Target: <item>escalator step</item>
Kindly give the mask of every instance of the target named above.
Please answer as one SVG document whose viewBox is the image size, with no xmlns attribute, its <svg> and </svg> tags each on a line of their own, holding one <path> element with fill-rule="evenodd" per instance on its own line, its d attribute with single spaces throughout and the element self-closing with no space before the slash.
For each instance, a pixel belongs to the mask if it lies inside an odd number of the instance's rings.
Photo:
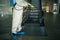
<svg viewBox="0 0 60 40">
<path fill-rule="evenodd" d="M 28 16 L 31 18 L 38 18 L 38 16 Z"/>
<path fill-rule="evenodd" d="M 29 15 L 38 15 L 40 13 L 29 13 Z"/>
<path fill-rule="evenodd" d="M 39 7 L 40 3 L 39 1 L 41 0 L 31 0 L 31 3 L 35 5 L 36 8 L 41 8 Z"/>
</svg>

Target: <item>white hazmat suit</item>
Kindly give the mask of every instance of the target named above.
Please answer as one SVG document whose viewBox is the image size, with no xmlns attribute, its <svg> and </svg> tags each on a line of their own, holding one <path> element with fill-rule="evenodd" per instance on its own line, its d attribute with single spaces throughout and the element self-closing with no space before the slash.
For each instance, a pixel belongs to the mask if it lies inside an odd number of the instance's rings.
<svg viewBox="0 0 60 40">
<path fill-rule="evenodd" d="M 14 1 L 16 4 L 14 8 L 13 9 L 13 14 L 12 27 L 12 33 L 16 33 L 15 34 L 20 31 L 21 31 L 22 27 L 21 26 L 23 14 L 23 9 L 24 5 L 25 7 L 32 4 L 27 3 L 25 0 L 14 0 Z"/>
</svg>

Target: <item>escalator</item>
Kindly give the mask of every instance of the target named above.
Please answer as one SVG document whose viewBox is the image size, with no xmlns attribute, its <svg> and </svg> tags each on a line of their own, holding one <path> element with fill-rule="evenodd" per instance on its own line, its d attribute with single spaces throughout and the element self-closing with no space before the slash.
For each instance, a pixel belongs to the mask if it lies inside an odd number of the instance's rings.
<svg viewBox="0 0 60 40">
<path fill-rule="evenodd" d="M 25 23 L 24 23 L 24 28 L 23 31 L 25 31 L 27 36 L 28 35 L 28 36 L 47 36 L 47 30 L 46 29 L 45 26 L 42 25 L 41 27 L 41 22 L 42 20 L 41 19 L 42 19 L 43 16 L 42 16 L 42 8 L 41 8 L 41 3 L 40 2 L 41 2 L 41 0 L 28 0 L 29 3 L 33 4 L 35 6 L 35 8 L 31 8 L 29 7 L 29 9 L 27 10 L 28 16 L 27 16 L 28 17 L 27 20 L 25 21 Z M 43 22 L 45 21 L 43 20 Z M 42 23 L 43 25 L 44 23 Z M 41 21 L 40 20 L 41 20 Z"/>
<path fill-rule="evenodd" d="M 35 8 L 29 8 L 28 11 L 28 18 L 27 23 L 38 23 L 39 22 L 39 18 L 40 10 L 40 5 L 39 0 L 29 0 L 31 1 L 27 1 L 35 6 Z"/>
</svg>

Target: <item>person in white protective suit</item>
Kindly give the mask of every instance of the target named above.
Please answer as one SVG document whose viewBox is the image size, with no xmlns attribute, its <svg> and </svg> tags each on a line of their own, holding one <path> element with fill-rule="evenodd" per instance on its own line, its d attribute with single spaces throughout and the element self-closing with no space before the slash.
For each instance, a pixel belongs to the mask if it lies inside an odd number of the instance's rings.
<svg viewBox="0 0 60 40">
<path fill-rule="evenodd" d="M 33 9 L 34 7 L 34 6 L 24 0 L 14 0 L 15 4 L 14 8 L 13 9 L 13 14 L 12 27 L 12 32 L 11 37 L 15 39 L 16 39 L 16 34 L 25 34 L 22 32 L 20 32 L 22 28 L 21 26 L 23 14 L 23 7 L 27 7 L 29 4 Z"/>
</svg>

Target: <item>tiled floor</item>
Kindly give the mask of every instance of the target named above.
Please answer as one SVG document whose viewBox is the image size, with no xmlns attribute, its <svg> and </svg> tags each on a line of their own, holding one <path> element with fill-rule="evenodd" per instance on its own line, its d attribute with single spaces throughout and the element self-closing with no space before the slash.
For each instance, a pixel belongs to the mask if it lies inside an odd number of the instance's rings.
<svg viewBox="0 0 60 40">
<path fill-rule="evenodd" d="M 59 40 L 60 40 L 60 14 L 55 14 L 55 15 L 51 13 L 50 14 L 46 14 L 45 17 L 45 24 L 48 31 L 48 36 L 50 39 Z"/>
<path fill-rule="evenodd" d="M 47 39 L 47 35 L 46 32 L 47 34 L 45 27 L 40 27 L 38 23 L 33 23 L 35 24 L 31 23 L 26 24 L 28 23 L 26 23 L 24 26 L 24 27 L 23 31 L 27 33 L 25 35 L 21 37 L 22 39 L 23 40 L 33 40 L 40 39 L 38 40 L 42 39 L 40 40 Z M 7 17 L 0 17 L 0 39 L 3 40 L 11 40 L 10 34 L 11 30 L 11 28 L 12 16 L 10 15 Z M 16 36 L 18 37 L 18 40 L 20 40 L 20 36 Z"/>
<path fill-rule="evenodd" d="M 35 24 L 37 23 L 33 24 L 32 23 L 28 24 L 27 23 L 23 26 L 25 26 L 23 30 L 24 32 L 25 30 L 26 34 L 20 37 L 21 36 L 17 36 L 18 38 L 18 40 L 22 39 L 23 40 L 60 40 L 60 20 L 59 16 L 60 18 L 60 14 L 58 15 L 49 14 L 45 14 L 45 18 L 44 22 L 45 20 L 45 25 L 47 26 L 43 27 L 40 27 L 39 24 Z M 10 34 L 11 30 L 11 22 L 12 16 L 10 14 L 7 18 L 6 16 L 4 17 L 0 17 L 0 40 L 11 40 L 11 38 L 9 34 Z M 46 36 L 46 31 L 45 31 L 47 28 L 48 36 Z M 42 36 L 41 37 L 41 35 L 42 35 Z"/>
</svg>

